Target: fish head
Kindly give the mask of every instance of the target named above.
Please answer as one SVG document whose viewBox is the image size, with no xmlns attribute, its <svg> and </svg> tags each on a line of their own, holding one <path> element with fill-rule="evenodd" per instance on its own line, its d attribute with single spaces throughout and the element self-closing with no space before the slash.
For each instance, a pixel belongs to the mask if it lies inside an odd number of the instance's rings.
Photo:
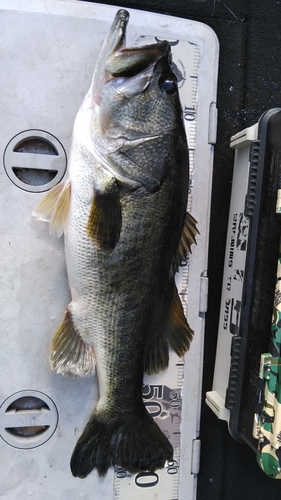
<svg viewBox="0 0 281 500">
<path fill-rule="evenodd" d="M 172 63 L 170 45 L 166 40 L 151 45 L 129 49 L 118 50 L 107 58 L 106 69 L 111 78 L 103 85 L 101 96 L 99 117 L 102 130 L 109 137 L 113 138 L 124 137 L 129 140 L 145 137 L 149 138 L 164 133 L 174 128 L 181 117 L 181 111 L 178 93 L 177 80 L 172 68 Z"/>
<path fill-rule="evenodd" d="M 108 165 L 108 160 L 114 163 L 117 170 L 123 169 L 122 175 L 128 176 L 139 184 L 143 184 L 150 190 L 154 190 L 161 185 L 167 172 L 168 165 L 167 156 L 172 156 L 175 148 L 175 138 L 183 137 L 186 142 L 178 91 L 177 78 L 173 70 L 170 44 L 165 40 L 152 44 L 138 47 L 126 48 L 126 29 L 129 18 L 128 12 L 121 8 L 117 13 L 109 33 L 103 45 L 96 67 L 91 88 L 86 98 L 89 106 L 94 110 L 90 135 L 94 150 L 98 153 L 99 158 L 105 158 L 104 163 Z M 125 158 L 130 160 L 130 165 L 126 164 L 126 169 L 122 163 Z"/>
</svg>

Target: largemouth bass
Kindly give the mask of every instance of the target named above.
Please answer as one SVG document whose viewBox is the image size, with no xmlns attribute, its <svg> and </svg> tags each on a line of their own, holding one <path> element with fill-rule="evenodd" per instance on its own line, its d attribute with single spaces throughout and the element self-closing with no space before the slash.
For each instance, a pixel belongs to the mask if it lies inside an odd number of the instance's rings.
<svg viewBox="0 0 281 500">
<path fill-rule="evenodd" d="M 38 218 L 50 221 L 50 231 L 65 235 L 65 251 L 68 276 L 72 299 L 54 336 L 50 352 L 50 365 L 58 373 L 71 376 L 93 375 L 96 366 L 100 393 L 99 400 L 74 450 L 71 460 L 71 469 L 74 476 L 85 477 L 96 467 L 101 477 L 105 475 L 109 467 L 117 464 L 132 473 L 164 467 L 165 461 L 173 458 L 172 446 L 147 411 L 142 400 L 143 373 L 156 373 L 168 366 L 170 345 L 180 357 L 188 350 L 193 334 L 186 321 L 173 277 L 193 243 L 197 232 L 195 220 L 186 211 L 188 188 L 188 151 L 175 75 L 172 70 L 170 45 L 165 41 L 142 47 L 129 49 L 125 47 L 125 35 L 129 14 L 123 9 L 118 11 L 98 58 L 91 86 L 76 117 L 69 166 L 69 180 L 53 188 L 40 203 L 35 214 Z"/>
</svg>

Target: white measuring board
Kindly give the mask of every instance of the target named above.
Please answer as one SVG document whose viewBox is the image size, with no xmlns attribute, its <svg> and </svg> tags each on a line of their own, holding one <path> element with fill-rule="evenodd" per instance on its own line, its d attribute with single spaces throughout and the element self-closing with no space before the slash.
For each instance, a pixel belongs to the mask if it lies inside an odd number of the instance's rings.
<svg viewBox="0 0 281 500">
<path fill-rule="evenodd" d="M 191 500 L 196 499 L 196 481 L 199 457 L 199 430 L 204 323 L 207 295 L 207 255 L 213 152 L 216 128 L 216 90 L 218 59 L 218 42 L 212 30 L 201 23 L 147 12 L 131 10 L 127 36 L 127 46 L 165 38 L 171 42 L 174 62 L 181 75 L 179 87 L 190 151 L 190 195 L 188 208 L 197 220 L 200 232 L 188 266 L 183 268 L 176 281 L 190 325 L 196 333 L 185 363 L 172 353 L 169 369 L 157 376 L 145 377 L 143 397 L 147 407 L 174 446 L 174 460 L 162 470 L 154 473 L 129 476 L 118 468 L 100 479 L 95 471 L 83 480 L 72 477 L 69 467 L 70 456 L 77 440 L 98 398 L 97 378 L 75 380 L 56 375 L 48 367 L 48 350 L 53 333 L 70 299 L 64 259 L 63 241 L 49 236 L 46 226 L 31 219 L 32 210 L 44 192 L 63 177 L 66 169 L 75 115 L 90 84 L 97 56 L 118 7 L 64 0 L 0 0 L 1 31 L 0 36 L 0 87 L 1 91 L 0 136 L 1 163 L 0 168 L 0 262 L 1 276 L 0 299 L 0 471 L 0 498 L 6 500 L 50 500 L 132 499 Z"/>
</svg>

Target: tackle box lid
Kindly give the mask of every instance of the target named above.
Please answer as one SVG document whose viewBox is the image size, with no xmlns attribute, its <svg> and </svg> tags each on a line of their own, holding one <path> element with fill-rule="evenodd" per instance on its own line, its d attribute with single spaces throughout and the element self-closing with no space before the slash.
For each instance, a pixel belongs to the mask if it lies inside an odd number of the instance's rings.
<svg viewBox="0 0 281 500">
<path fill-rule="evenodd" d="M 63 178 L 66 171 L 74 119 L 83 98 L 89 87 L 98 53 L 116 12 L 119 7 L 72 0 L 1 0 L 0 66 L 2 103 L 0 122 L 0 144 L 3 161 L 0 168 L 1 243 L 2 285 L 0 291 L 0 320 L 2 328 L 0 358 L 2 368 L 0 382 L 0 466 L 9 473 L 0 478 L 1 490 L 7 500 L 18 497 L 64 499 L 89 498 L 89 490 L 104 500 L 142 498 L 144 491 L 147 500 L 157 495 L 163 499 L 179 498 L 187 500 L 196 499 L 196 480 L 199 467 L 200 449 L 199 429 L 204 328 L 208 286 L 207 265 L 212 169 L 217 117 L 216 100 L 219 47 L 217 37 L 208 26 L 191 20 L 131 9 L 127 35 L 127 45 L 141 44 L 159 39 L 168 39 L 171 43 L 174 61 L 182 75 L 179 84 L 185 126 L 189 143 L 191 167 L 189 209 L 197 220 L 200 234 L 188 264 L 177 277 L 177 283 L 189 321 L 196 333 L 185 365 L 172 355 L 169 369 L 157 377 L 144 377 L 144 401 L 163 430 L 171 434 L 175 444 L 175 462 L 158 473 L 131 478 L 119 470 L 111 470 L 104 480 L 100 480 L 95 471 L 84 481 L 71 477 L 69 462 L 74 445 L 98 399 L 98 387 L 96 379 L 71 380 L 52 373 L 48 364 L 48 354 L 51 338 L 70 298 L 64 258 L 63 241 L 49 236 L 46 226 L 31 218 L 31 213 L 43 193 Z"/>
</svg>

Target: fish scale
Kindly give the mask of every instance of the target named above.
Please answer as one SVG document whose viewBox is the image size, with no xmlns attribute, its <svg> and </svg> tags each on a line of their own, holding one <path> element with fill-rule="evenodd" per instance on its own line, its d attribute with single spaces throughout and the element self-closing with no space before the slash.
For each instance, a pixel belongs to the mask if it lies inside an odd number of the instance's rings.
<svg viewBox="0 0 281 500">
<path fill-rule="evenodd" d="M 170 363 L 165 375 L 161 373 L 150 377 L 146 375 L 144 379 L 144 394 L 147 386 L 153 388 L 152 397 L 148 400 L 143 396 L 146 406 L 150 410 L 163 432 L 167 434 L 173 445 L 174 452 L 173 461 L 166 463 L 165 468 L 152 473 L 148 472 L 132 475 L 118 466 L 115 467 L 114 482 L 114 500 L 142 500 L 144 493 L 146 500 L 154 500 L 156 496 L 162 500 L 179 500 L 179 494 L 181 443 L 181 392 L 184 380 L 184 362 L 173 353 L 170 353 Z M 196 138 L 198 83 L 198 67 L 200 59 L 199 47 L 186 41 L 180 40 L 178 44 L 171 47 L 172 56 L 175 63 L 179 60 L 185 66 L 188 77 L 183 87 L 179 89 L 179 93 L 185 119 L 185 127 L 189 149 L 189 171 L 190 185 L 187 208 L 192 213 L 192 182 L 194 170 L 194 157 L 196 146 Z M 176 281 L 178 289 L 182 302 L 185 314 L 188 314 L 187 298 L 188 294 L 188 260 L 187 265 L 181 268 L 177 274 Z M 163 407 L 163 396 L 167 381 L 167 377 L 170 382 L 169 396 L 165 402 L 171 409 L 171 415 L 165 420 L 160 420 L 157 410 Z M 151 36 L 137 38 L 132 44 L 138 45 L 152 43 L 156 39 Z M 188 401 L 183 401 L 183 404 L 188 404 Z M 172 409 L 175 405 L 176 410 Z"/>
</svg>

